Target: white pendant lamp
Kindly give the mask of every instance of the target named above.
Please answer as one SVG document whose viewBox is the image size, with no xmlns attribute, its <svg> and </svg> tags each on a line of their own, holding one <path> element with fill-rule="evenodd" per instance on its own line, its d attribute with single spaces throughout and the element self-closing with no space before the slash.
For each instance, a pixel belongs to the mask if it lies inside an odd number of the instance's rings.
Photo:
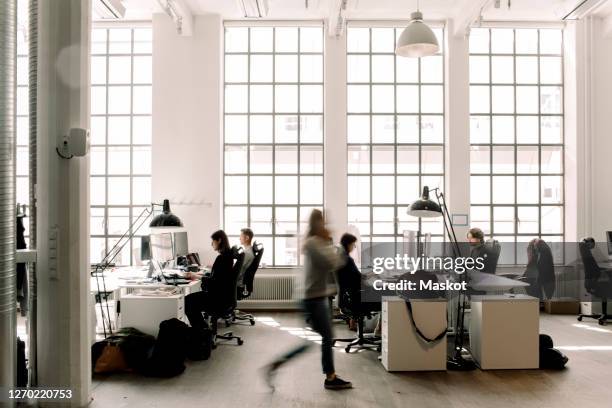
<svg viewBox="0 0 612 408">
<path fill-rule="evenodd" d="M 406 57 L 423 57 L 436 54 L 439 50 L 439 45 L 436 37 L 430 27 L 423 22 L 423 16 L 419 9 L 419 4 L 417 0 L 417 11 L 411 14 L 411 21 L 401 34 L 397 41 L 395 53 L 399 56 Z"/>
</svg>

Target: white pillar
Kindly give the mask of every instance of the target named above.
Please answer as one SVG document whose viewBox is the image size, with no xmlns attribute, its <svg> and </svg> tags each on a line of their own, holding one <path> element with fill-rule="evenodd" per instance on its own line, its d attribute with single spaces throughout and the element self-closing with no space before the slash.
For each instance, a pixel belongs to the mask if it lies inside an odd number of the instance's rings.
<svg viewBox="0 0 612 408">
<path fill-rule="evenodd" d="M 339 38 L 325 35 L 324 81 L 324 104 L 325 108 L 324 131 L 325 138 L 324 151 L 324 205 L 327 219 L 335 240 L 339 239 L 342 233 L 346 232 L 348 226 L 347 213 L 347 149 L 346 138 L 347 134 L 346 119 L 346 40 L 345 35 Z"/>
<path fill-rule="evenodd" d="M 152 200 L 158 202 L 169 198 L 173 213 L 180 217 L 188 231 L 190 251 L 199 252 L 205 263 L 213 261 L 215 255 L 210 246 L 210 234 L 222 226 L 222 162 L 223 152 L 221 126 L 223 122 L 222 87 L 223 82 L 222 69 L 222 47 L 223 25 L 219 15 L 197 16 L 194 21 L 193 34 L 189 37 L 179 35 L 172 20 L 166 14 L 154 14 L 153 19 L 153 92 L 152 119 L 153 127 L 152 162 Z"/>
<path fill-rule="evenodd" d="M 446 176 L 445 193 L 450 215 L 468 215 L 469 221 L 470 207 L 470 161 L 469 94 L 469 41 L 467 36 L 458 36 L 454 35 L 453 21 L 449 20 L 445 29 L 446 43 L 447 47 L 445 51 L 445 110 L 446 114 L 445 123 L 445 172 Z M 460 242 L 465 241 L 468 226 L 454 225 L 457 237 Z"/>
<path fill-rule="evenodd" d="M 89 157 L 75 157 L 69 160 L 60 158 L 56 152 L 57 139 L 74 127 L 89 128 L 89 70 L 90 0 L 55 0 L 39 2 L 38 129 L 38 218 L 37 222 L 38 238 L 38 377 L 39 386 L 70 388 L 74 391 L 70 406 L 83 406 L 89 402 L 91 381 L 89 325 L 90 321 L 89 304 Z"/>
</svg>

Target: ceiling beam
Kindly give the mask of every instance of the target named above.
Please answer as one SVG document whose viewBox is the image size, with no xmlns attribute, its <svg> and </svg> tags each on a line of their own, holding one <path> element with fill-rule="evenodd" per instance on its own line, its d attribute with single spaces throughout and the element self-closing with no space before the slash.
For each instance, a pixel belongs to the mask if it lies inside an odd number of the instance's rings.
<svg viewBox="0 0 612 408">
<path fill-rule="evenodd" d="M 344 33 L 345 28 L 346 24 L 346 20 L 344 14 L 347 4 L 347 0 L 330 0 L 330 5 L 329 12 L 327 20 L 328 24 L 328 35 L 331 37 L 341 37 Z"/>
<path fill-rule="evenodd" d="M 193 33 L 194 16 L 184 0 L 157 0 L 163 12 L 172 18 L 176 25 L 178 34 L 182 36 L 191 36 Z"/>
<path fill-rule="evenodd" d="M 478 21 L 484 8 L 486 7 L 490 0 L 468 0 L 466 1 L 461 1 L 456 9 L 456 14 L 454 20 L 454 35 L 456 36 L 463 37 L 468 35 L 470 27 L 477 21 Z"/>
</svg>

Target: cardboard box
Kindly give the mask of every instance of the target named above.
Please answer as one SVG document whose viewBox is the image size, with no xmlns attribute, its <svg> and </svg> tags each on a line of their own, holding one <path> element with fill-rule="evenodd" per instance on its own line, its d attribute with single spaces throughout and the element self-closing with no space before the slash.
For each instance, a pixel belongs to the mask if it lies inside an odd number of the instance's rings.
<svg viewBox="0 0 612 408">
<path fill-rule="evenodd" d="M 580 312 L 580 302 L 571 298 L 553 298 L 544 302 L 544 309 L 545 313 L 551 314 L 572 315 L 578 315 Z"/>
</svg>

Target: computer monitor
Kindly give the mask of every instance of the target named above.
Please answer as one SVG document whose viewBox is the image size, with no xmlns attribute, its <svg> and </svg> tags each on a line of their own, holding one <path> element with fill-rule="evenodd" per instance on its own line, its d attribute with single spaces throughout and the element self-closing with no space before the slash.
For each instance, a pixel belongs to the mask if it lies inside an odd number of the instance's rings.
<svg viewBox="0 0 612 408">
<path fill-rule="evenodd" d="M 186 256 L 188 253 L 188 235 L 186 231 L 180 232 L 174 232 L 174 252 L 176 256 Z"/>
<path fill-rule="evenodd" d="M 607 240 L 607 244 L 608 254 L 611 259 L 612 259 L 612 231 L 608 231 L 606 232 Z"/>
<path fill-rule="evenodd" d="M 141 239 L 140 255 L 141 261 L 146 261 L 151 260 L 151 254 L 150 237 L 148 236 L 142 236 Z"/>
<path fill-rule="evenodd" d="M 162 233 L 160 234 L 153 234 L 150 236 L 151 256 L 153 260 L 160 262 L 165 262 L 172 261 L 175 257 L 173 249 L 172 238 L 172 233 Z"/>
</svg>

